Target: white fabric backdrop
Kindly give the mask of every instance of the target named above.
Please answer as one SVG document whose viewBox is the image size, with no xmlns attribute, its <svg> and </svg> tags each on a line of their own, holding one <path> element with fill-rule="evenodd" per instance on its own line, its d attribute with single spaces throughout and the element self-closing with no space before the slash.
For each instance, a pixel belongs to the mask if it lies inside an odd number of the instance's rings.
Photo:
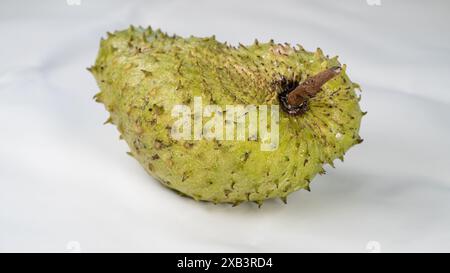
<svg viewBox="0 0 450 273">
<path fill-rule="evenodd" d="M 384 251 L 450 251 L 450 89 L 450 37 L 448 33 L 450 5 L 448 1 L 378 1 L 381 5 L 370 5 L 364 0 L 330 1 L 238 1 L 104 1 L 82 0 L 80 5 L 68 5 L 65 0 L 51 1 L 14 1 L 0 2 L 0 251 L 166 251 L 265 252 L 341 251 L 364 252 L 372 249 Z M 312 192 L 301 191 L 290 195 L 287 206 L 278 201 L 269 201 L 259 210 L 253 203 L 235 207 L 198 203 L 176 195 L 150 178 L 135 160 L 125 154 L 127 147 L 113 126 L 101 126 L 107 115 L 106 111 L 91 99 L 98 89 L 93 78 L 85 69 L 95 61 L 100 37 L 108 31 L 125 28 L 130 24 L 158 27 L 178 35 L 215 36 L 221 41 L 250 43 L 256 38 L 263 42 L 273 38 L 279 42 L 299 43 L 311 51 L 319 46 L 330 55 L 339 55 L 341 61 L 347 64 L 349 76 L 363 87 L 362 108 L 370 113 L 363 120 L 361 135 L 366 141 L 349 152 L 345 163 L 337 163 L 336 169 L 327 168 L 328 174 L 313 180 Z"/>
</svg>

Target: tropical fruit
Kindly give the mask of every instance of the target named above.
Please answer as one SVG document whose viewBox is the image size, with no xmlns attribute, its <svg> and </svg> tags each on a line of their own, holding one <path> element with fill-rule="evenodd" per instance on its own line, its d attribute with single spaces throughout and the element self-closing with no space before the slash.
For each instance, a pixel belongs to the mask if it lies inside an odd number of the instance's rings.
<svg viewBox="0 0 450 273">
<path fill-rule="evenodd" d="M 204 38 L 171 36 L 152 28 L 131 27 L 126 30 L 109 33 L 106 39 L 101 40 L 99 53 L 95 63 L 90 69 L 101 90 L 94 98 L 103 104 L 111 115 L 107 122 L 117 125 L 121 137 L 127 142 L 131 150 L 130 154 L 140 162 L 146 171 L 166 186 L 196 200 L 237 204 L 248 200 L 260 204 L 268 198 L 280 198 L 285 201 L 288 194 L 300 189 L 309 189 L 310 182 L 316 174 L 324 174 L 323 164 L 333 165 L 334 159 L 341 159 L 349 148 L 363 141 L 358 134 L 363 113 L 359 106 L 358 85 L 352 82 L 345 73 L 346 67 L 338 62 L 337 57 L 329 58 L 319 48 L 314 52 L 308 52 L 300 46 L 270 42 L 266 43 L 255 42 L 251 45 L 234 47 L 218 41 L 214 37 Z"/>
</svg>

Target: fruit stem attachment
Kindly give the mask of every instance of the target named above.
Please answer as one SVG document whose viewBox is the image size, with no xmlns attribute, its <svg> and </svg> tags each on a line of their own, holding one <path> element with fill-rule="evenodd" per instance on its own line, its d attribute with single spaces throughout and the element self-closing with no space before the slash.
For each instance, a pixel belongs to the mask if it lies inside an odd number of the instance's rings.
<svg viewBox="0 0 450 273">
<path fill-rule="evenodd" d="M 287 101 L 290 106 L 299 106 L 305 103 L 309 99 L 314 97 L 321 89 L 323 85 L 341 72 L 341 66 L 335 66 L 322 71 L 315 75 L 307 78 L 304 82 L 300 83 L 296 88 L 289 93 L 287 97 Z"/>
</svg>

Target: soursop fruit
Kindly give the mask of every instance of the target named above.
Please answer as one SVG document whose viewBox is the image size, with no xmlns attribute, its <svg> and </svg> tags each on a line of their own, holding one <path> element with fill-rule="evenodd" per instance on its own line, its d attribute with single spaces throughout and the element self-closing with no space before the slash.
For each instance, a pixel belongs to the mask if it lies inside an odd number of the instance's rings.
<svg viewBox="0 0 450 273">
<path fill-rule="evenodd" d="M 206 38 L 170 36 L 159 30 L 131 26 L 129 29 L 108 34 L 106 39 L 102 39 L 95 65 L 89 68 L 102 91 L 95 96 L 96 101 L 103 103 L 110 114 L 108 122 L 116 125 L 121 136 L 131 148 L 130 154 L 140 162 L 146 171 L 166 186 L 182 194 L 198 200 L 235 204 L 251 201 L 261 204 L 265 199 L 280 198 L 285 202 L 288 194 L 300 189 L 309 190 L 309 184 L 316 174 L 325 174 L 323 166 L 343 157 L 348 148 L 363 141 L 358 134 L 363 113 L 358 104 L 360 98 L 356 93 L 359 86 L 350 80 L 338 60 L 324 55 L 320 49 L 314 52 L 308 52 L 298 45 L 280 44 L 272 42 L 260 43 L 256 40 L 253 45 L 235 47 L 219 42 L 213 37 Z M 244 135 L 238 135 L 237 131 L 242 122 L 250 124 L 250 116 L 245 108 L 243 120 L 227 113 L 228 105 L 243 106 L 254 105 L 267 111 L 258 112 L 258 117 L 267 117 L 267 123 L 260 122 L 255 125 L 278 131 L 278 141 L 262 148 L 268 135 L 247 128 Z M 213 120 L 236 131 L 235 138 L 219 138 L 226 134 L 226 129 L 215 127 L 212 137 L 202 137 L 207 127 L 195 128 L 199 116 L 203 117 L 202 126 Z M 177 123 L 184 126 L 183 138 L 174 137 L 174 127 Z M 178 109 L 191 110 L 182 114 L 183 118 L 174 114 Z M 196 103 L 201 105 L 201 112 L 195 111 Z"/>
</svg>

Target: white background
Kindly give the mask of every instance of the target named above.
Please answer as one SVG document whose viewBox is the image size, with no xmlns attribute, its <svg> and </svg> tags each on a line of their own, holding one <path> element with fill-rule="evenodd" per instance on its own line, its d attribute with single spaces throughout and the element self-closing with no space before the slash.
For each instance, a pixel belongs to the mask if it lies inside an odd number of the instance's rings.
<svg viewBox="0 0 450 273">
<path fill-rule="evenodd" d="M 66 1 L 0 1 L 0 251 L 114 251 L 183 252 L 206 251 L 299 252 L 314 251 L 365 252 L 373 249 L 385 252 L 450 251 L 450 38 L 448 34 L 450 3 L 445 1 L 381 1 L 381 6 L 369 5 L 365 0 L 329 1 L 148 1 L 103 1 L 81 0 L 81 5 L 67 5 Z M 130 24 L 159 27 L 171 34 L 205 36 L 215 35 L 219 41 L 250 43 L 254 40 L 299 43 L 310 51 L 320 46 L 328 55 L 339 55 L 341 62 L 346 63 L 352 80 L 361 84 L 363 91 L 362 108 L 370 113 L 363 120 L 361 134 L 365 143 L 350 149 L 344 163 L 336 162 L 336 169 L 327 168 L 328 174 L 313 180 L 312 192 L 300 191 L 289 196 L 287 206 L 277 200 L 266 202 L 260 210 L 253 204 L 244 204 L 238 207 L 200 203 L 176 195 L 150 178 L 136 161 L 125 154 L 128 149 L 113 126 L 101 126 L 109 114 L 90 98 L 99 90 L 93 78 L 86 70 L 95 60 L 100 38 L 108 31 L 126 28 Z"/>
</svg>

